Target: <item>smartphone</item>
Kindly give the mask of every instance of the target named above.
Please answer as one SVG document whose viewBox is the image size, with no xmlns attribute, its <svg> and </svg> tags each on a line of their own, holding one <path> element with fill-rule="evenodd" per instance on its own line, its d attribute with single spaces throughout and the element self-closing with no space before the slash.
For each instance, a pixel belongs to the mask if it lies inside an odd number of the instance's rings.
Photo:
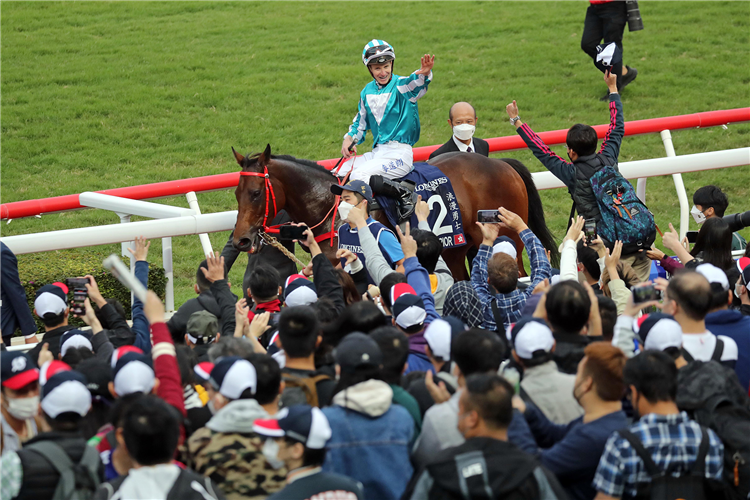
<svg viewBox="0 0 750 500">
<path fill-rule="evenodd" d="M 686 235 L 688 243 L 693 244 L 695 244 L 697 240 L 698 235 L 699 231 L 687 231 Z"/>
<path fill-rule="evenodd" d="M 633 299 L 634 303 L 641 303 L 661 299 L 661 291 L 656 289 L 654 284 L 648 284 L 636 286 L 631 289 L 633 295 Z"/>
<path fill-rule="evenodd" d="M 590 219 L 585 221 L 584 226 L 584 231 L 586 242 L 588 245 L 597 238 L 596 223 L 596 219 Z"/>
<path fill-rule="evenodd" d="M 66 283 L 68 287 L 73 293 L 73 298 L 70 309 L 73 314 L 81 316 L 85 315 L 85 307 L 84 302 L 88 295 L 87 290 L 85 285 L 89 283 L 89 278 L 67 278 Z"/>
<path fill-rule="evenodd" d="M 287 225 L 279 227 L 279 240 L 300 240 L 304 239 L 304 234 L 308 227 L 306 226 L 296 226 Z"/>
<path fill-rule="evenodd" d="M 479 210 L 477 213 L 477 221 L 481 223 L 500 223 L 499 216 L 499 210 Z"/>
</svg>

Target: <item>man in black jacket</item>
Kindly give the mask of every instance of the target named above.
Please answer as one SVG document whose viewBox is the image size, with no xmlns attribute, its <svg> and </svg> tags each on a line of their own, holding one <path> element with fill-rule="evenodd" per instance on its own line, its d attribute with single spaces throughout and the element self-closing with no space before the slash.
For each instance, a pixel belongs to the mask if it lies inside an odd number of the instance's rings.
<svg viewBox="0 0 750 500">
<path fill-rule="evenodd" d="M 616 170 L 622 140 L 624 136 L 624 125 L 623 108 L 617 88 L 615 73 L 607 73 L 604 77 L 610 91 L 609 98 L 610 125 L 601 147 L 597 153 L 597 133 L 592 127 L 582 124 L 576 124 L 568 130 L 566 140 L 568 161 L 555 154 L 529 126 L 521 121 L 515 100 L 505 108 L 511 123 L 534 155 L 556 177 L 564 183 L 574 201 L 578 214 L 587 220 L 594 219 L 600 221 L 601 213 L 587 172 L 596 171 L 606 165 L 610 165 Z M 641 281 L 648 280 L 652 263 L 643 250 L 629 254 L 623 254 L 621 261 L 631 265 Z"/>
<path fill-rule="evenodd" d="M 42 319 L 45 329 L 42 339 L 28 354 L 31 360 L 36 364 L 41 348 L 45 343 L 49 345 L 48 349 L 56 359 L 60 350 L 60 341 L 63 334 L 75 327 L 68 325 L 70 310 L 68 306 L 67 287 L 61 283 L 54 283 L 43 286 L 37 290 L 34 305 L 35 314 Z"/>
<path fill-rule="evenodd" d="M 489 146 L 487 142 L 481 139 L 473 137 L 477 123 L 477 119 L 475 109 L 468 102 L 457 102 L 450 109 L 448 122 L 452 128 L 453 134 L 451 138 L 442 146 L 429 155 L 429 159 L 431 159 L 445 153 L 454 152 L 470 152 L 478 153 L 484 156 L 488 156 L 489 152 Z"/>
<path fill-rule="evenodd" d="M 198 296 L 183 303 L 167 323 L 171 335 L 175 344 L 184 344 L 188 320 L 192 314 L 198 311 L 207 311 L 220 319 L 220 332 L 230 332 L 227 322 L 231 316 L 232 327 L 229 336 L 233 335 L 234 325 L 234 305 L 237 299 L 230 291 L 229 293 L 232 298 L 232 311 L 230 315 L 222 315 L 223 308 L 219 303 L 215 293 L 217 289 L 213 286 L 214 281 L 207 278 L 203 270 L 209 271 L 207 260 L 203 260 L 198 267 L 196 274 L 196 281 L 194 288 Z M 221 290 L 228 289 L 228 268 L 224 265 L 223 275 L 220 279 L 222 283 Z M 223 256 L 221 262 L 225 262 Z"/>
<path fill-rule="evenodd" d="M 47 431 L 26 442 L 21 450 L 4 454 L 0 466 L 2 473 L 2 499 L 51 500 L 58 486 L 66 484 L 59 471 L 72 468 L 74 472 L 74 481 L 64 495 L 70 495 L 74 489 L 93 492 L 104 477 L 104 467 L 95 448 L 89 446 L 79 431 L 79 424 L 91 407 L 91 398 L 84 376 L 68 367 L 51 375 L 42 387 L 40 408 Z"/>
<path fill-rule="evenodd" d="M 542 467 L 536 459 L 507 441 L 508 428 L 513 416 L 512 404 L 513 388 L 505 379 L 495 374 L 475 374 L 466 378 L 466 386 L 459 400 L 459 429 L 466 439 L 464 444 L 440 452 L 416 477 L 402 498 L 413 500 L 438 500 L 458 498 L 501 498 L 509 500 L 566 499 L 566 495 L 554 475 Z"/>
<path fill-rule="evenodd" d="M 18 265 L 16 257 L 10 249 L 4 243 L 0 242 L 0 298 L 2 305 L 0 312 L 0 329 L 3 335 L 3 341 L 6 345 L 10 345 L 12 336 L 18 328 L 24 336 L 28 336 L 27 343 L 37 342 L 34 336 L 37 332 L 37 328 L 28 306 L 25 290 L 21 284 L 18 269 Z"/>
</svg>

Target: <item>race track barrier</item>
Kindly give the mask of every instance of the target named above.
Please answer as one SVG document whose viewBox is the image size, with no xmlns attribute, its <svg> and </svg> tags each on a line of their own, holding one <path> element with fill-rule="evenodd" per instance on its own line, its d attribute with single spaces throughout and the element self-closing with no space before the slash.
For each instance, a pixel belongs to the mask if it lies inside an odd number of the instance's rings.
<svg viewBox="0 0 750 500">
<path fill-rule="evenodd" d="M 153 199 L 187 194 L 189 192 L 203 192 L 236 188 L 239 178 L 239 172 L 207 176 L 98 191 L 103 194 L 138 200 Z M 723 110 L 625 122 L 625 136 L 654 133 L 660 133 L 665 130 L 674 130 L 711 127 L 750 121 L 750 107 L 727 110 Z M 0 219 L 16 219 L 85 208 L 79 201 L 79 193 L 49 198 L 14 202 L 0 205 Z M 491 152 L 507 151 L 527 148 L 518 135 L 487 139 Z M 564 144 L 567 129 L 537 133 L 549 145 Z M 439 145 L 414 148 L 414 161 L 424 161 Z M 594 126 L 599 138 L 603 138 L 609 124 Z M 318 162 L 331 169 L 339 159 L 331 159 Z"/>
</svg>

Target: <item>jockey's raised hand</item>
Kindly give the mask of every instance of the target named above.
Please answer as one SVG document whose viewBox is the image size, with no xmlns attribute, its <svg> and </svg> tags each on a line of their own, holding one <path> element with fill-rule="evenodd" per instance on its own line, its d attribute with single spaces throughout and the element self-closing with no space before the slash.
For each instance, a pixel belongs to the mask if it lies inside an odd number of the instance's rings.
<svg viewBox="0 0 750 500">
<path fill-rule="evenodd" d="M 435 55 L 430 56 L 429 54 L 425 54 L 421 59 L 421 68 L 414 73 L 422 75 L 428 76 L 434 65 Z"/>
<path fill-rule="evenodd" d="M 342 145 L 341 152 L 343 157 L 348 158 L 353 157 L 351 156 L 356 156 L 357 150 L 356 146 L 354 143 L 354 138 L 347 134 L 344 138 Z"/>
</svg>

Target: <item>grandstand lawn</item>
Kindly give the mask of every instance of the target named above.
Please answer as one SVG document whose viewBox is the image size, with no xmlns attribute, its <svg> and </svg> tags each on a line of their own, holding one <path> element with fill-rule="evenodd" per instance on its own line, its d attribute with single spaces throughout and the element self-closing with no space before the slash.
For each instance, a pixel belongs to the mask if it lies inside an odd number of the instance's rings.
<svg viewBox="0 0 750 500">
<path fill-rule="evenodd" d="M 564 128 L 578 122 L 597 124 L 608 121 L 602 78 L 579 46 L 587 2 L 291 3 L 214 2 L 7 2 L 2 5 L 0 28 L 2 32 L 2 162 L 0 195 L 2 203 L 228 172 L 237 168 L 229 147 L 256 152 L 270 142 L 274 152 L 313 159 L 334 158 L 355 111 L 359 92 L 370 79 L 359 58 L 364 44 L 372 38 L 384 38 L 396 47 L 396 74 L 405 74 L 418 68 L 420 54 L 435 53 L 434 81 L 420 104 L 422 136 L 417 146 L 441 144 L 451 136 L 446 121 L 449 106 L 458 99 L 472 102 L 479 112 L 478 138 L 512 135 L 504 105 L 516 98 L 522 119 L 538 132 Z M 645 31 L 624 34 L 625 61 L 641 73 L 623 95 L 625 119 L 633 120 L 747 106 L 750 102 L 750 2 L 640 2 Z M 720 128 L 675 132 L 673 136 L 677 155 L 749 146 L 750 123 Z M 2 223 L 2 236 L 119 222 L 112 212 L 87 210 Z M 728 193 L 731 212 L 749 209 L 750 167 L 683 175 L 690 196 L 697 187 L 714 182 Z M 197 236 L 173 239 L 177 305 L 191 297 L 196 264 L 203 258 Z M 680 219 L 671 176 L 648 180 L 647 202 L 662 228 Z M 571 204 L 566 190 L 542 191 L 547 219 L 556 237 L 561 240 Z M 625 138 L 620 157 L 623 161 L 665 156 L 659 135 Z M 232 191 L 198 194 L 204 213 L 237 208 Z M 543 168 L 526 150 L 503 154 L 521 159 L 533 172 Z M 229 279 L 241 284 L 244 264 L 240 258 Z M 161 241 L 153 242 L 150 261 L 160 263 Z M 229 233 L 211 234 L 215 249 L 221 249 Z M 119 250 L 119 245 L 84 250 L 104 254 Z M 73 252 L 50 253 L 51 260 L 72 258 Z M 184 196 L 163 202 L 187 207 Z"/>
</svg>

